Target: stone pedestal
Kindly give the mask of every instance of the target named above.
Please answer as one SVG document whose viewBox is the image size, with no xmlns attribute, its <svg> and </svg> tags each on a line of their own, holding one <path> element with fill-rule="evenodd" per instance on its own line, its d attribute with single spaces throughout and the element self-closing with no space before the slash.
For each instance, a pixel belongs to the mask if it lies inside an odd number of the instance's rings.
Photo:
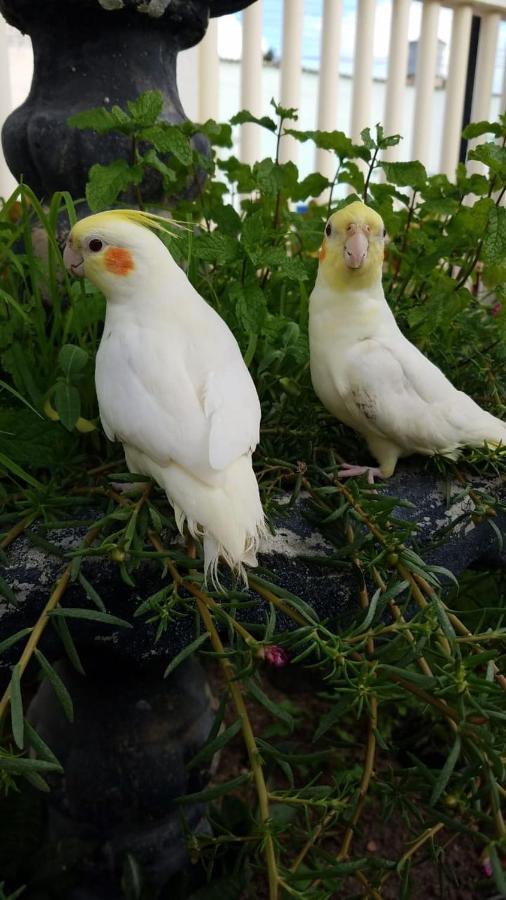
<svg viewBox="0 0 506 900">
<path fill-rule="evenodd" d="M 75 199 L 83 197 L 89 169 L 94 163 L 107 164 L 118 158 L 130 159 L 130 140 L 120 135 L 100 135 L 67 127 L 67 118 L 80 110 L 101 106 L 123 105 L 148 90 L 160 90 L 164 98 L 162 117 L 169 122 L 180 122 L 186 118 L 179 98 L 176 79 L 177 53 L 199 42 L 205 33 L 209 18 L 238 10 L 250 4 L 251 0 L 95 0 L 0 0 L 0 11 L 8 22 L 31 36 L 34 52 L 34 75 L 28 99 L 7 118 L 2 133 L 4 155 L 11 171 L 18 180 L 22 177 L 40 198 L 47 198 L 56 190 L 68 190 Z M 151 183 L 142 187 L 146 203 L 162 200 L 161 178 L 153 176 Z"/>
<path fill-rule="evenodd" d="M 207 829 L 204 806 L 196 804 L 179 805 L 176 798 L 201 790 L 207 782 L 198 769 L 187 770 L 186 765 L 206 741 L 212 725 L 211 695 L 202 668 L 194 659 L 183 662 L 170 679 L 164 681 L 161 661 L 141 669 L 116 663 L 110 653 L 83 654 L 86 677 L 75 671 L 66 660 L 55 665 L 74 700 L 75 721 L 71 724 L 65 717 L 51 686 L 44 680 L 30 706 L 28 716 L 39 734 L 56 754 L 64 768 L 64 775 L 53 774 L 48 777 L 51 789 L 48 799 L 48 841 L 55 846 L 71 841 L 83 847 L 80 862 L 72 870 L 73 880 L 88 897 L 102 897 L 103 892 L 96 893 L 96 886 L 110 886 L 111 892 L 120 883 L 127 853 L 134 857 L 151 887 L 160 888 L 186 864 L 187 856 L 184 823 L 189 832 L 197 833 Z"/>
</svg>

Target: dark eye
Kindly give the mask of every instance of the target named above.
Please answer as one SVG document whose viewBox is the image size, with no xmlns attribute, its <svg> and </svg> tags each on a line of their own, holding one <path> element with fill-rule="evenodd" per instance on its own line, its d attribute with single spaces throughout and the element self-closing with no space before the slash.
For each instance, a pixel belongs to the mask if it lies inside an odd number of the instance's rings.
<svg viewBox="0 0 506 900">
<path fill-rule="evenodd" d="M 387 237 L 386 236 L 386 228 L 384 228 L 383 231 L 383 238 Z"/>
<path fill-rule="evenodd" d="M 102 249 L 103 245 L 102 241 L 98 239 L 92 239 L 89 243 L 89 250 L 93 252 L 98 252 Z"/>
<path fill-rule="evenodd" d="M 330 223 L 329 222 L 326 226 L 325 231 L 326 235 L 329 236 L 331 235 L 332 231 L 332 227 Z"/>
</svg>

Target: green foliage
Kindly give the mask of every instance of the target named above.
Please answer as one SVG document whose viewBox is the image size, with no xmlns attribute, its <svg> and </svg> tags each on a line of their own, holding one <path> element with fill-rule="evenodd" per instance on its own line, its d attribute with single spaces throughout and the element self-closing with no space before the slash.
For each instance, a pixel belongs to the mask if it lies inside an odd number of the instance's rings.
<svg viewBox="0 0 506 900">
<path fill-rule="evenodd" d="M 45 211 L 27 187 L 20 187 L 0 210 L 0 464 L 1 530 L 4 541 L 20 523 L 41 550 L 62 555 L 69 579 L 83 588 L 83 608 L 56 606 L 48 617 L 74 667 L 83 671 L 72 636 L 74 618 L 122 628 L 132 624 L 111 614 L 84 567 L 89 555 L 114 560 L 125 583 L 136 586 L 138 567 L 147 560 L 160 567 L 160 587 L 126 618 L 145 617 L 157 639 L 199 608 L 203 623 L 193 642 L 167 666 L 168 675 L 193 651 L 225 669 L 221 702 L 208 743 L 190 763 L 190 771 L 208 767 L 215 751 L 241 758 L 240 766 L 211 783 L 199 798 L 210 805 L 212 833 L 188 837 L 193 859 L 200 862 L 209 883 L 182 889 L 174 897 L 261 896 L 267 879 L 278 881 L 280 895 L 328 900 L 338 895 L 410 896 L 418 855 L 431 854 L 444 892 L 448 870 L 442 848 L 462 833 L 475 853 L 490 856 L 495 888 L 501 895 L 506 837 L 500 807 L 504 794 L 504 690 L 497 673 L 505 663 L 504 578 L 496 573 L 468 573 L 456 587 L 446 570 L 430 567 L 408 542 L 415 527 L 395 516 L 398 502 L 356 480 L 344 487 L 335 476 L 341 459 L 364 453 L 361 441 L 325 413 L 311 389 L 308 360 L 308 299 L 316 276 L 318 252 L 328 212 L 362 195 L 383 216 L 389 235 L 384 277 L 386 293 L 402 329 L 456 384 L 497 415 L 504 417 L 506 301 L 506 215 L 504 211 L 506 119 L 468 126 L 466 137 L 492 137 L 471 151 L 485 172 L 471 175 L 460 165 L 453 179 L 428 173 L 419 162 L 387 163 L 381 155 L 400 138 L 367 128 L 356 145 L 342 132 L 303 131 L 293 126 L 297 112 L 273 105 L 273 116 L 257 118 L 242 110 L 229 124 L 171 125 L 161 119 L 161 96 L 150 92 L 125 107 L 79 112 L 71 124 L 128 138 L 131 156 L 91 170 L 86 199 L 93 209 L 142 198 L 144 180 L 156 174 L 171 200 L 169 213 L 191 226 L 177 237 L 161 236 L 196 288 L 232 327 L 255 380 L 263 408 L 261 443 L 256 460 L 264 504 L 269 515 L 281 515 L 280 490 L 289 491 L 291 505 L 305 490 L 308 516 L 324 530 L 335 551 L 324 563 L 357 579 L 357 604 L 348 622 L 320 622 L 313 609 L 263 571 L 250 578 L 250 594 L 233 587 L 222 596 L 205 592 L 201 559 L 189 559 L 174 542 L 173 515 L 161 493 L 145 485 L 117 501 L 110 480 L 142 481 L 138 476 L 121 473 L 120 452 L 93 426 L 98 417 L 92 369 L 104 313 L 104 300 L 90 284 L 69 282 L 55 235 L 62 211 L 73 221 L 77 212 L 70 196 L 59 194 Z M 47 790 L 46 776 L 62 770 L 58 761 L 24 716 L 22 667 L 12 667 L 10 715 L 1 715 L 0 812 L 23 808 L 26 786 Z M 332 151 L 336 161 L 332 180 L 313 172 L 301 181 L 296 165 L 266 158 L 249 167 L 230 154 L 232 127 L 249 122 L 274 134 L 278 149 L 288 119 L 293 138 Z M 298 678 L 318 677 L 317 698 L 282 697 L 269 685 L 265 650 L 274 643 L 286 648 Z M 495 496 L 481 496 L 463 473 L 461 526 L 487 519 L 494 534 L 496 510 L 505 508 Z M 76 521 L 94 523 L 82 548 L 68 551 L 54 546 L 45 534 Z M 151 898 L 140 863 L 127 854 L 120 877 L 124 897 Z M 379 822 L 391 818 L 403 839 L 384 856 L 362 850 Z M 72 700 L 51 662 L 35 646 L 32 658 L 71 718 Z M 504 472 L 504 458 L 478 449 L 467 455 L 467 468 Z M 46 881 L 76 864 L 81 851 L 73 847 L 55 853 Z M 1 642 L 0 654 L 21 654 L 33 632 L 22 628 Z M 265 601 L 265 622 L 247 627 L 242 614 L 255 595 Z M 434 736 L 437 758 L 411 736 L 413 716 L 421 733 Z M 202 611 L 202 603 L 228 640 L 222 653 Z M 3 894 L 16 891 L 25 877 L 13 861 Z M 37 226 L 45 236 L 47 252 L 36 254 L 31 230 Z M 1 601 L 16 604 L 16 589 L 0 580 Z M 200 186 L 195 199 L 181 199 L 189 181 Z M 448 476 L 455 467 L 437 460 L 426 463 Z M 198 152 L 197 132 L 208 138 L 209 154 Z M 292 619 L 292 630 L 280 629 L 279 610 Z M 153 533 L 165 535 L 165 550 L 152 543 Z M 449 533 L 443 528 L 433 539 L 444 543 Z"/>
</svg>

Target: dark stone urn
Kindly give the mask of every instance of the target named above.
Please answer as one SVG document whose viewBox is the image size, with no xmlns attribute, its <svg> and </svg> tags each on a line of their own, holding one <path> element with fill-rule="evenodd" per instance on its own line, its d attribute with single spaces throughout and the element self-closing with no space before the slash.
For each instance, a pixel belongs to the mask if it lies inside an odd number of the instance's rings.
<svg viewBox="0 0 506 900">
<path fill-rule="evenodd" d="M 123 105 L 148 90 L 160 90 L 164 97 L 163 117 L 170 122 L 180 122 L 186 118 L 179 98 L 176 77 L 177 53 L 198 43 L 206 32 L 209 18 L 237 11 L 249 5 L 254 0 L 36 0 L 0 0 L 0 11 L 8 22 L 31 37 L 34 53 L 34 75 L 28 99 L 6 119 L 2 134 L 4 154 L 10 169 L 18 180 L 22 177 L 38 196 L 46 198 L 58 190 L 67 190 L 76 198 L 83 196 L 89 168 L 95 163 L 106 164 L 121 157 L 129 158 L 129 140 L 123 136 L 104 135 L 68 128 L 67 118 L 76 112 L 98 106 Z M 155 202 L 161 199 L 161 181 L 153 178 L 153 185 L 142 187 L 145 200 Z"/>
</svg>

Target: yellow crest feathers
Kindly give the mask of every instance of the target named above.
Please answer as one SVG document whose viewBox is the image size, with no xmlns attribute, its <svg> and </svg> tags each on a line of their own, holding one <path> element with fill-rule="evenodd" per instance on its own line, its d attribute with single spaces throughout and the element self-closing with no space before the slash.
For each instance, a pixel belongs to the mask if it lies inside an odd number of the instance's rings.
<svg viewBox="0 0 506 900">
<path fill-rule="evenodd" d="M 116 210 L 109 210 L 91 215 L 77 222 L 72 229 L 72 234 L 79 239 L 84 233 L 94 229 L 98 229 L 112 225 L 116 222 L 122 222 L 131 223 L 152 230 L 156 230 L 168 233 L 174 237 L 178 236 L 171 230 L 171 226 L 181 229 L 188 227 L 170 218 L 166 218 L 146 211 L 127 209 L 118 209 Z"/>
</svg>

